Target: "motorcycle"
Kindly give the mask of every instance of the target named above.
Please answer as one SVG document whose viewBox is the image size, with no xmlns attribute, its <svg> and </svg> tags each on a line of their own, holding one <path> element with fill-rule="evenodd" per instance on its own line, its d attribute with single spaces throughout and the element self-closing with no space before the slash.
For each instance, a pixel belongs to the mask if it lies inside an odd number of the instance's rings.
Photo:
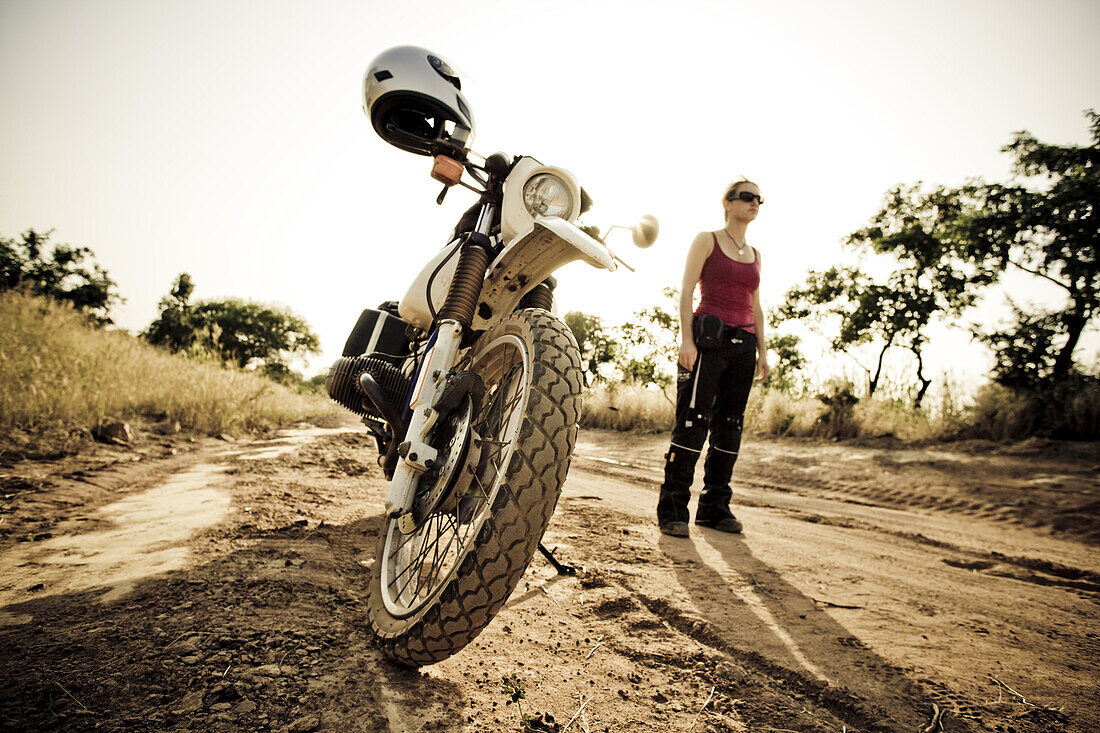
<svg viewBox="0 0 1100 733">
<path fill-rule="evenodd" d="M 620 262 L 594 229 L 578 222 L 592 202 L 571 173 L 528 156 L 478 155 L 470 147 L 475 125 L 458 76 L 443 58 L 422 48 L 403 46 L 379 54 L 364 76 L 364 109 L 377 133 L 389 144 L 433 159 L 432 177 L 445 185 L 436 203 L 456 186 L 477 192 L 478 200 L 462 217 L 445 247 L 430 260 L 400 299 L 362 312 L 325 384 L 330 397 L 359 416 L 377 444 L 380 464 L 389 483 L 384 522 L 370 576 L 367 613 L 370 630 L 386 656 L 412 667 L 439 662 L 465 647 L 487 626 L 511 594 L 538 548 L 562 569 L 541 543 L 567 474 L 577 437 L 583 382 L 579 350 L 572 332 L 553 311 L 554 271 L 576 259 L 613 273 Z M 657 238 L 658 222 L 648 215 L 632 228 L 635 245 L 648 248 Z"/>
</svg>

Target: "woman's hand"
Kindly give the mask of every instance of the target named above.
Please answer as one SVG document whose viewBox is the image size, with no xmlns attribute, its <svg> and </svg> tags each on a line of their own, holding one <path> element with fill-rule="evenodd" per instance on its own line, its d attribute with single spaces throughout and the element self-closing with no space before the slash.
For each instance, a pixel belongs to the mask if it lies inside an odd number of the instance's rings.
<svg viewBox="0 0 1100 733">
<path fill-rule="evenodd" d="M 770 367 L 767 361 L 766 351 L 758 355 L 755 381 L 762 382 L 766 380 L 770 372 Z"/>
<path fill-rule="evenodd" d="M 679 365 L 683 367 L 689 371 L 693 370 L 696 362 L 698 353 L 697 348 L 693 342 L 684 340 L 681 344 L 679 350 L 678 361 Z"/>
</svg>

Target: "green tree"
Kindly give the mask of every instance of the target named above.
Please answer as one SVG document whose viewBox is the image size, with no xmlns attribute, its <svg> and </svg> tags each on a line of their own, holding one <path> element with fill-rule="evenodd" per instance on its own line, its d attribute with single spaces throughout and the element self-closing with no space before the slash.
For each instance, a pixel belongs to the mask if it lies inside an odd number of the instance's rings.
<svg viewBox="0 0 1100 733">
<path fill-rule="evenodd" d="M 1045 144 L 1026 131 L 1019 131 L 1001 151 L 1014 156 L 1013 171 L 1029 185 L 972 182 L 955 189 L 941 187 L 926 193 L 918 186 L 899 185 L 887 193 L 883 208 L 867 227 L 851 235 L 849 241 L 895 257 L 920 286 L 934 292 L 941 311 L 956 315 L 1009 269 L 1018 270 L 1059 287 L 1066 295 L 1065 306 L 1052 312 L 1025 309 L 1024 304 L 1012 303 L 1014 321 L 1004 329 L 977 329 L 974 334 L 996 352 L 995 379 L 1006 385 L 1033 389 L 1067 380 L 1074 371 L 1073 354 L 1085 329 L 1100 310 L 1100 115 L 1090 109 L 1087 114 L 1092 143 L 1083 147 Z"/>
<path fill-rule="evenodd" d="M 33 294 L 68 303 L 85 313 L 91 321 L 100 325 L 112 324 L 108 313 L 113 305 L 122 301 L 113 282 L 101 266 L 91 261 L 95 257 L 91 249 L 63 244 L 50 246 L 49 240 L 54 230 L 38 233 L 32 228 L 21 234 L 22 241 L 0 237 L 0 291 L 16 288 L 25 288 Z"/>
<path fill-rule="evenodd" d="M 873 216 L 867 226 L 847 236 L 846 244 L 863 254 L 872 253 L 893 257 L 896 270 L 908 270 L 918 286 L 939 291 L 937 295 L 942 310 L 957 312 L 975 302 L 980 287 L 995 282 L 999 269 L 985 257 L 975 251 L 959 224 L 968 206 L 966 192 L 940 186 L 927 191 L 919 181 L 916 185 L 897 185 L 886 193 L 880 211 Z"/>
<path fill-rule="evenodd" d="M 590 384 L 605 378 L 601 371 L 601 367 L 613 362 L 619 347 L 612 333 L 606 328 L 599 317 L 578 311 L 572 311 L 565 314 L 564 320 L 575 336 L 581 353 L 585 383 Z"/>
<path fill-rule="evenodd" d="M 1013 172 L 1035 186 L 973 183 L 959 191 L 971 203 L 956 222 L 968 255 L 1001 271 L 1013 268 L 1060 287 L 1066 298 L 1064 307 L 1051 313 L 1028 313 L 1015 306 L 1015 328 L 986 334 L 985 342 L 1016 353 L 1029 347 L 1027 340 L 1038 336 L 1047 342 L 1034 366 L 1040 381 L 1050 384 L 1069 379 L 1074 367 L 1073 356 L 1084 330 L 1100 311 L 1100 113 L 1086 110 L 1092 144 L 1081 146 L 1065 146 L 1042 143 L 1027 131 L 1019 131 L 1002 151 L 1014 156 Z M 1012 383 L 1016 369 L 998 355 L 997 380 Z M 1035 329 L 1038 322 L 1047 323 L 1045 328 Z"/>
<path fill-rule="evenodd" d="M 615 361 L 623 376 L 624 381 L 631 382 L 645 386 L 651 384 L 662 389 L 673 383 L 675 376 L 675 364 L 679 347 L 678 288 L 666 287 L 661 291 L 665 302 L 635 312 L 633 320 L 620 326 L 618 330 L 623 347 L 618 351 Z"/>
<path fill-rule="evenodd" d="M 926 328 L 938 319 L 957 318 L 979 295 L 981 286 L 995 281 L 997 269 L 984 258 L 976 256 L 956 225 L 965 207 L 965 198 L 957 191 L 941 187 L 926 191 L 919 183 L 911 186 L 899 185 L 886 193 L 882 207 L 866 226 L 849 235 L 845 244 L 865 258 L 875 256 L 874 269 L 888 268 L 889 273 L 877 280 L 857 272 L 849 283 L 836 286 L 847 295 L 845 307 L 856 309 L 848 315 L 840 311 L 842 326 L 833 346 L 844 350 L 854 344 L 877 343 L 879 350 L 874 373 L 869 379 L 869 394 L 873 394 L 881 375 L 883 359 L 888 350 L 897 346 L 910 351 L 916 363 L 917 387 L 913 402 L 918 408 L 932 382 L 924 370 L 923 350 L 927 342 Z"/>
<path fill-rule="evenodd" d="M 781 334 L 768 337 L 768 350 L 774 357 L 774 362 L 764 385 L 786 391 L 792 390 L 799 378 L 799 374 L 805 366 L 805 359 L 798 347 L 802 341 L 797 335 Z"/>
<path fill-rule="evenodd" d="M 319 352 L 319 341 L 304 319 L 284 307 L 252 302 L 234 298 L 204 301 L 193 304 L 189 301 L 195 287 L 189 275 L 183 272 L 175 282 L 171 291 L 160 303 L 160 313 L 144 334 L 150 342 L 178 352 L 203 348 L 242 368 L 259 364 L 270 374 L 280 379 L 288 379 L 290 371 L 286 364 L 291 358 Z"/>
<path fill-rule="evenodd" d="M 1065 322 L 1060 313 L 1027 313 L 1015 304 L 1010 302 L 1014 317 L 1012 329 L 1002 330 L 985 330 L 975 329 L 974 336 L 989 346 L 994 353 L 996 381 L 1007 387 L 1028 392 L 1042 391 L 1048 384 L 1060 350 L 1057 343 L 1064 334 Z"/>
<path fill-rule="evenodd" d="M 159 306 L 159 315 L 144 333 L 145 338 L 155 345 L 163 346 L 174 352 L 185 352 L 192 348 L 198 340 L 201 328 L 194 315 L 190 300 L 194 288 L 191 276 L 186 272 L 179 274 L 168 295 L 161 299 Z"/>
<path fill-rule="evenodd" d="M 258 362 L 268 365 L 284 363 L 290 358 L 319 352 L 319 340 L 303 319 L 284 307 L 231 298 L 223 300 L 201 302 L 194 307 L 194 318 L 213 334 L 213 346 L 222 357 L 242 368 Z"/>
<path fill-rule="evenodd" d="M 924 288 L 917 273 L 908 268 L 897 268 L 880 282 L 858 268 L 834 267 L 822 272 L 811 272 L 803 285 L 792 288 L 786 293 L 784 301 L 772 314 L 771 321 L 775 324 L 794 319 L 801 320 L 818 333 L 832 333 L 831 344 L 833 350 L 851 355 L 858 347 L 871 346 L 874 354 L 874 367 L 863 366 L 868 375 L 867 394 L 873 396 L 880 382 L 886 354 L 893 347 L 904 347 L 917 357 L 919 387 L 913 402 L 918 407 L 931 381 L 923 373 L 922 349 L 925 343 L 924 331 L 940 308 L 935 293 Z"/>
</svg>

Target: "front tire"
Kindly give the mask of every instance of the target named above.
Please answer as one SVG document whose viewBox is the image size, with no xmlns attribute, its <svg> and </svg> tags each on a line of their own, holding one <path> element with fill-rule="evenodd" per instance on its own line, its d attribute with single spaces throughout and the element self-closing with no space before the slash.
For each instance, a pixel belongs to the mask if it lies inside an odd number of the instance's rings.
<svg viewBox="0 0 1100 733">
<path fill-rule="evenodd" d="M 445 503 L 410 535 L 402 535 L 393 518 L 384 525 L 370 579 L 368 607 L 369 625 L 383 652 L 393 660 L 415 666 L 439 662 L 466 646 L 488 625 L 514 589 L 533 556 L 555 508 L 576 441 L 582 385 L 579 351 L 571 331 L 558 318 L 538 308 L 515 312 L 483 334 L 464 357 L 458 368 L 478 373 L 486 390 L 472 428 L 477 447 L 467 468 L 474 476 L 461 501 Z"/>
</svg>

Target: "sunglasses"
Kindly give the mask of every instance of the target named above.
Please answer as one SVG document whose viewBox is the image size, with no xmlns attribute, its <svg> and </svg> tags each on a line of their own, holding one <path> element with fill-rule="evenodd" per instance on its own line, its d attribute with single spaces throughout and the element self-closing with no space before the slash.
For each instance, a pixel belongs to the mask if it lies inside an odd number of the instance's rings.
<svg viewBox="0 0 1100 733">
<path fill-rule="evenodd" d="M 739 200 L 746 203 L 750 203 L 755 199 L 760 204 L 764 204 L 764 199 L 759 195 L 746 191 L 742 191 L 734 194 L 731 193 L 726 199 L 729 201 Z"/>
</svg>

